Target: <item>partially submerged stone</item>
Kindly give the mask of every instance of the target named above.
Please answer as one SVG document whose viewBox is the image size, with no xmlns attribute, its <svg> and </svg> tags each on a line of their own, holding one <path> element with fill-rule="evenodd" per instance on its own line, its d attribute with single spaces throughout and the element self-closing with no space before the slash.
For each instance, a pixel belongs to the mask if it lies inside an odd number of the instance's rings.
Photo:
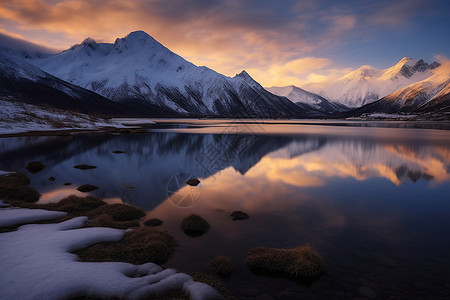
<svg viewBox="0 0 450 300">
<path fill-rule="evenodd" d="M 98 189 L 98 186 L 88 184 L 84 184 L 77 188 L 78 191 L 83 192 L 90 192 Z"/>
<path fill-rule="evenodd" d="M 46 167 L 44 164 L 38 161 L 32 161 L 27 164 L 25 168 L 31 173 L 34 174 L 38 172 L 39 172 Z"/>
<path fill-rule="evenodd" d="M 74 168 L 81 169 L 81 170 L 94 169 L 98 167 L 94 166 L 85 164 L 81 164 L 79 165 L 74 166 Z"/>
<path fill-rule="evenodd" d="M 249 215 L 241 211 L 235 211 L 231 213 L 232 220 L 244 220 L 249 218 Z"/>
<path fill-rule="evenodd" d="M 191 186 L 198 186 L 196 185 L 200 184 L 200 180 L 196 178 L 191 178 L 189 179 L 185 182 L 185 183 Z"/>
</svg>

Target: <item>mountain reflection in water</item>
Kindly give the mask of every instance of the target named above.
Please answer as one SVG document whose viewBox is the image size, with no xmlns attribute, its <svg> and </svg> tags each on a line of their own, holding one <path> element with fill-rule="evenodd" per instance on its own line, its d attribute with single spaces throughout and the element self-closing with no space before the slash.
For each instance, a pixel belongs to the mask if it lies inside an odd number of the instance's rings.
<svg viewBox="0 0 450 300">
<path fill-rule="evenodd" d="M 0 139 L 0 169 L 25 171 L 24 167 L 28 161 L 41 161 L 47 166 L 43 171 L 29 176 L 34 187 L 42 194 L 41 202 L 56 201 L 72 193 L 83 194 L 74 190 L 81 184 L 89 183 L 101 187 L 90 194 L 115 202 L 124 202 L 137 205 L 149 212 L 148 216 L 164 219 L 163 229 L 174 235 L 181 247 L 167 264 L 183 271 L 211 272 L 205 264 L 216 255 L 227 255 L 235 261 L 236 273 L 224 282 L 227 286 L 236 289 L 253 286 L 275 297 L 278 290 L 288 290 L 295 284 L 287 280 L 252 275 L 243 262 L 247 251 L 253 246 L 290 247 L 310 243 L 324 257 L 330 271 L 314 284 L 315 289 L 303 287 L 295 292 L 309 298 L 359 298 L 358 288 L 369 285 L 380 299 L 393 295 L 401 297 L 415 296 L 417 291 L 410 287 L 410 282 L 421 283 L 428 295 L 441 295 L 450 289 L 446 281 L 450 276 L 450 243 L 447 238 L 450 234 L 449 203 L 450 185 L 450 139 L 448 131 L 423 129 L 344 127 L 305 125 L 258 125 L 260 131 L 245 129 L 242 135 L 238 125 L 226 132 L 216 124 L 178 129 L 169 127 L 145 134 L 131 135 L 113 135 L 104 133 L 78 134 L 67 137 L 20 137 Z M 176 194 L 189 192 L 190 186 L 169 187 L 174 176 L 189 176 L 199 178 L 201 183 L 191 207 L 178 207 L 168 200 L 168 190 Z M 179 230 L 179 222 L 190 213 L 198 213 L 211 223 L 211 231 L 196 240 L 186 236 Z M 247 221 L 231 222 L 229 212 L 241 209 L 251 215 Z M 79 170 L 72 167 L 82 163 L 98 166 L 91 170 Z M 281 126 L 285 126 L 287 134 L 280 134 Z M 115 149 L 126 153 L 113 154 Z M 52 175 L 56 181 L 47 180 Z"/>
</svg>

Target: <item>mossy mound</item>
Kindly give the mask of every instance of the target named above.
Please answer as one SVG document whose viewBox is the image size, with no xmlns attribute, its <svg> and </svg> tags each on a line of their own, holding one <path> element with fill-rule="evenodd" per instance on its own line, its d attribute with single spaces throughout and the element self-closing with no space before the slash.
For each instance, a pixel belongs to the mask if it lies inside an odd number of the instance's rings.
<svg viewBox="0 0 450 300">
<path fill-rule="evenodd" d="M 22 173 L 18 172 L 14 173 L 1 176 L 0 177 L 0 184 L 16 185 L 18 185 L 25 186 L 30 184 L 30 181 L 26 175 Z"/>
<path fill-rule="evenodd" d="M 260 247 L 252 248 L 249 252 L 246 261 L 247 265 L 254 271 L 263 272 L 272 275 L 282 275 L 296 279 L 312 279 L 320 277 L 322 274 L 326 273 L 326 267 L 323 261 L 317 252 L 312 249 L 309 245 L 288 249 L 283 249 Z"/>
<path fill-rule="evenodd" d="M 42 204 L 40 207 L 44 209 L 62 211 L 66 212 L 73 215 L 83 215 L 91 211 L 96 209 L 101 206 L 106 205 L 106 203 L 102 199 L 90 196 L 82 197 L 72 195 L 65 198 L 55 203 Z"/>
<path fill-rule="evenodd" d="M 158 231 L 148 227 L 140 227 L 140 228 L 127 232 L 119 242 L 111 243 L 100 243 L 76 252 L 82 262 L 103 262 L 107 261 L 124 262 L 135 264 L 143 264 L 149 262 L 160 264 L 164 263 L 171 257 L 174 252 L 176 244 L 173 238 L 165 232 Z"/>
<path fill-rule="evenodd" d="M 189 179 L 184 183 L 191 186 L 198 186 L 196 185 L 200 184 L 200 180 L 196 178 L 191 178 Z"/>
<path fill-rule="evenodd" d="M 31 161 L 33 162 L 29 162 L 25 167 L 30 173 L 34 174 L 38 172 L 39 172 L 46 167 L 45 165 L 40 162 L 36 161 Z"/>
<path fill-rule="evenodd" d="M 72 184 L 69 182 L 64 183 L 65 186 L 68 186 Z"/>
<path fill-rule="evenodd" d="M 235 211 L 231 213 L 232 220 L 244 220 L 249 218 L 249 215 L 241 211 Z"/>
<path fill-rule="evenodd" d="M 144 223 L 144 225 L 148 226 L 152 226 L 154 227 L 159 226 L 163 224 L 163 221 L 159 219 L 155 218 L 147 220 Z"/>
<path fill-rule="evenodd" d="M 84 164 L 79 164 L 81 165 L 77 165 L 73 167 L 79 169 L 83 170 L 94 169 L 98 167 L 90 165 Z"/>
<path fill-rule="evenodd" d="M 233 265 L 232 261 L 229 257 L 223 256 L 218 256 L 210 261 L 208 264 L 209 267 L 215 271 L 218 275 L 227 277 L 230 276 L 234 268 Z"/>
<path fill-rule="evenodd" d="M 47 179 L 50 181 L 55 181 L 55 177 L 52 176 Z"/>
<path fill-rule="evenodd" d="M 140 219 L 146 215 L 145 211 L 137 207 L 129 205 L 123 204 L 111 204 L 99 207 L 96 209 L 91 211 L 87 216 L 93 219 L 94 218 L 102 214 L 108 215 L 115 221 L 119 221 L 121 222 L 126 221 L 130 221 Z"/>
<path fill-rule="evenodd" d="M 30 202 L 34 202 L 39 201 L 40 195 L 34 188 L 26 186 L 30 183 L 28 178 L 24 174 L 20 173 L 11 174 L 0 176 L 0 198 L 7 201 L 11 202 L 16 201 Z"/>
<path fill-rule="evenodd" d="M 210 227 L 209 223 L 204 219 L 198 215 L 193 214 L 183 219 L 180 225 L 181 229 L 183 230 L 186 235 L 193 237 L 197 237 L 202 235 L 208 231 Z"/>
<path fill-rule="evenodd" d="M 105 213 L 96 216 L 86 224 L 86 226 L 91 227 L 105 227 L 121 229 L 128 229 L 134 227 L 138 227 L 140 226 L 139 222 L 135 221 L 116 221 L 109 215 Z"/>
<path fill-rule="evenodd" d="M 84 184 L 77 188 L 78 191 L 83 192 L 90 192 L 98 189 L 98 186 L 93 185 L 89 184 Z"/>
<path fill-rule="evenodd" d="M 224 287 L 222 281 L 210 275 L 204 273 L 198 272 L 194 272 L 187 274 L 189 275 L 196 281 L 204 283 L 212 287 L 217 291 L 226 299 L 236 299 L 230 291 Z"/>
</svg>

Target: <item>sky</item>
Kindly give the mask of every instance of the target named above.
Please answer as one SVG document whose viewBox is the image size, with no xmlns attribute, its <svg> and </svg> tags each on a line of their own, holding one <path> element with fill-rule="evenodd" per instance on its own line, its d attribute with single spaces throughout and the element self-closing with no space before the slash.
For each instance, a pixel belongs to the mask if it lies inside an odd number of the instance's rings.
<svg viewBox="0 0 450 300">
<path fill-rule="evenodd" d="M 275 86 L 296 85 L 304 88 L 310 85 L 325 84 L 363 65 L 384 69 L 393 65 L 404 57 L 421 58 L 430 63 L 440 57 L 450 57 L 450 1 L 446 0 L 339 0 L 267 1 L 263 0 L 67 0 L 0 0 L 0 33 L 48 47 L 64 50 L 90 36 L 98 42 L 112 42 L 119 37 L 123 37 L 132 31 L 143 30 L 174 52 L 197 65 L 206 66 L 228 76 L 233 76 L 244 69 L 256 80 L 264 86 Z"/>
</svg>

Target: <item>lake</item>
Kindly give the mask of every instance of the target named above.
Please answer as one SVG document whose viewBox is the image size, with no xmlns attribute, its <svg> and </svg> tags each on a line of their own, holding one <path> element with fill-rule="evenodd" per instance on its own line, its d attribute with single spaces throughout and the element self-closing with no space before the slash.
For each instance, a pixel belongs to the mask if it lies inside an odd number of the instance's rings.
<svg viewBox="0 0 450 300">
<path fill-rule="evenodd" d="M 25 171 L 26 162 L 37 160 L 48 166 L 37 174 L 28 174 L 32 184 L 41 194 L 40 203 L 56 201 L 71 194 L 84 195 L 76 190 L 79 185 L 88 183 L 101 187 L 90 194 L 103 198 L 110 203 L 123 202 L 141 207 L 148 212 L 147 218 L 157 217 L 165 222 L 161 227 L 175 237 L 179 245 L 175 254 L 165 265 L 186 272 L 201 272 L 213 274 L 206 265 L 214 256 L 223 255 L 232 258 L 235 268 L 233 274 L 222 281 L 238 298 L 281 299 L 303 298 L 308 299 L 348 299 L 362 297 L 384 299 L 449 299 L 450 291 L 450 132 L 444 123 L 420 124 L 402 122 L 191 120 L 157 120 L 158 125 L 141 134 L 81 133 L 66 136 L 36 136 L 0 138 L 0 169 Z M 289 248 L 310 244 L 324 259 L 329 271 L 315 282 L 306 285 L 286 279 L 253 274 L 244 263 L 248 251 L 255 246 Z M 188 237 L 179 228 L 180 220 L 193 213 L 200 215 L 212 225 L 208 233 L 196 238 Z M 241 221 L 231 221 L 230 213 L 236 210 L 245 211 L 251 218 Z M 193 187 L 183 184 L 185 180 L 193 177 L 200 179 L 200 185 Z M 73 169 L 75 165 L 84 163 L 98 167 L 91 170 Z"/>
</svg>

